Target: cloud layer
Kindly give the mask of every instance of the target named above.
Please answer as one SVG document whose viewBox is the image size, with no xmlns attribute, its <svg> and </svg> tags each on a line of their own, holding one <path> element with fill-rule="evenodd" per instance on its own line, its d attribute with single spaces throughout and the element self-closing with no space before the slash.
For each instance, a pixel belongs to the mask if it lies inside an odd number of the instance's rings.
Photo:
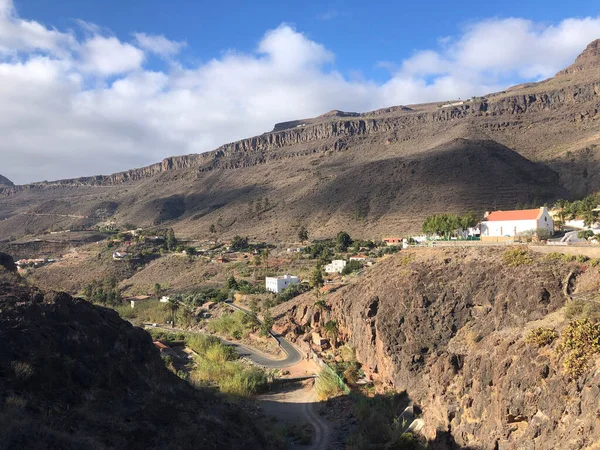
<svg viewBox="0 0 600 450">
<path fill-rule="evenodd" d="M 332 109 L 363 111 L 394 105 L 443 100 L 484 94 L 514 83 L 550 77 L 570 63 L 589 42 L 600 36 L 600 18 L 568 19 L 554 25 L 544 25 L 518 18 L 485 20 L 464 28 L 460 35 L 440 39 L 440 47 L 417 52 L 403 61 L 390 61 L 380 64 L 390 69 L 389 79 L 382 83 L 366 80 L 354 81 L 335 70 L 335 55 L 324 46 L 286 24 L 265 33 L 252 53 L 227 52 L 219 57 L 192 67 L 183 65 L 177 58 L 186 43 L 138 32 L 125 42 L 93 25 L 83 24 L 83 37 L 71 31 L 61 31 L 19 17 L 10 0 L 0 0 L 0 141 L 1 173 L 18 183 L 115 172 L 156 162 L 167 156 L 211 150 L 221 144 L 267 131 L 277 122 L 321 114 Z M 147 62 L 152 55 L 162 58 L 164 69 L 151 71 Z"/>
</svg>

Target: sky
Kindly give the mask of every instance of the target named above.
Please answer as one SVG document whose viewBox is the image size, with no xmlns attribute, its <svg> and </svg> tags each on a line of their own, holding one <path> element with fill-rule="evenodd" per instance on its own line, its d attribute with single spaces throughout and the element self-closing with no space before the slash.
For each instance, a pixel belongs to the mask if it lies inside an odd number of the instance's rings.
<svg viewBox="0 0 600 450">
<path fill-rule="evenodd" d="M 106 0 L 93 2 L 77 0 L 0 0 L 0 173 L 18 183 L 106 174 L 155 163 L 168 156 L 208 151 L 228 142 L 270 131 L 277 122 L 316 116 L 334 109 L 362 112 L 389 106 L 464 98 L 500 90 L 518 83 L 546 79 L 571 63 L 590 41 L 600 37 L 600 6 L 597 1 L 580 0 L 569 3 L 553 0 L 486 2 L 467 0 L 451 4 L 443 1 L 401 2 L 386 0 L 371 2 L 344 0 L 291 2 L 274 1 L 248 2 L 225 0 L 214 2 L 183 0 Z"/>
</svg>

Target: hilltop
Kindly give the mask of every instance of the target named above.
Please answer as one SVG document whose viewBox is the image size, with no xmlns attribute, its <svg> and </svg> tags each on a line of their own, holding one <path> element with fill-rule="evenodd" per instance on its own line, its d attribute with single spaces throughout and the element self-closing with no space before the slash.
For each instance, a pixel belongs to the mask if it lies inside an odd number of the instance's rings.
<svg viewBox="0 0 600 450">
<path fill-rule="evenodd" d="M 220 237 L 243 233 L 260 239 L 285 240 L 295 235 L 300 224 L 308 227 L 314 237 L 330 236 L 341 229 L 369 238 L 418 230 L 424 217 L 434 212 L 462 212 L 512 208 L 519 204 L 541 204 L 563 197 L 576 198 L 600 190 L 600 144 L 598 99 L 600 95 L 600 58 L 597 40 L 586 48 L 573 64 L 550 79 L 467 100 L 442 100 L 438 103 L 398 106 L 364 113 L 333 111 L 318 117 L 277 124 L 271 132 L 222 146 L 212 152 L 168 158 L 157 164 L 110 175 L 0 188 L 0 220 L 0 235 L 17 237 L 50 229 L 92 226 L 113 216 L 119 223 L 132 223 L 143 227 L 168 224 L 182 235 L 206 238 L 213 223 Z"/>
<path fill-rule="evenodd" d="M 9 179 L 5 177 L 0 174 L 0 186 L 7 187 L 13 187 L 14 185 Z"/>
</svg>

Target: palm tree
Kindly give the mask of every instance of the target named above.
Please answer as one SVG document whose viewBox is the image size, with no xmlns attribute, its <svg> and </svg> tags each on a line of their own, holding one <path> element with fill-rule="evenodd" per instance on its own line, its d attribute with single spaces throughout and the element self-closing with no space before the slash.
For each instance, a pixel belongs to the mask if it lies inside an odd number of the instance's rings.
<svg viewBox="0 0 600 450">
<path fill-rule="evenodd" d="M 168 302 L 169 309 L 171 310 L 172 318 L 172 326 L 174 329 L 175 325 L 175 314 L 178 310 L 180 306 L 178 300 L 174 298 L 170 298 Z"/>
<path fill-rule="evenodd" d="M 261 253 L 262 258 L 265 265 L 265 269 L 268 270 L 268 264 L 269 252 L 268 248 L 265 248 Z"/>
<path fill-rule="evenodd" d="M 333 348 L 337 348 L 337 339 L 339 330 L 338 327 L 337 321 L 333 320 L 330 320 L 325 324 L 324 328 L 326 335 L 330 337 L 332 341 L 332 344 Z"/>
</svg>

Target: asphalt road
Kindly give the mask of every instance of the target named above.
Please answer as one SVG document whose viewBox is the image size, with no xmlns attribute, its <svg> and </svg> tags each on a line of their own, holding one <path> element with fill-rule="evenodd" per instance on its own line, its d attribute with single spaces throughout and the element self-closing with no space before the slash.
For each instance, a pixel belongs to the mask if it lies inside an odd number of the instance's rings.
<svg viewBox="0 0 600 450">
<path fill-rule="evenodd" d="M 292 366 L 302 360 L 302 355 L 287 339 L 280 335 L 272 334 L 272 336 L 278 343 L 281 349 L 286 353 L 287 357 L 282 360 L 275 360 L 267 358 L 263 355 L 258 353 L 247 347 L 242 345 L 230 342 L 225 342 L 229 345 L 232 345 L 241 356 L 247 357 L 257 364 L 269 368 L 280 369 Z M 250 312 L 232 303 L 227 303 L 231 308 L 242 311 L 247 314 Z"/>
</svg>

